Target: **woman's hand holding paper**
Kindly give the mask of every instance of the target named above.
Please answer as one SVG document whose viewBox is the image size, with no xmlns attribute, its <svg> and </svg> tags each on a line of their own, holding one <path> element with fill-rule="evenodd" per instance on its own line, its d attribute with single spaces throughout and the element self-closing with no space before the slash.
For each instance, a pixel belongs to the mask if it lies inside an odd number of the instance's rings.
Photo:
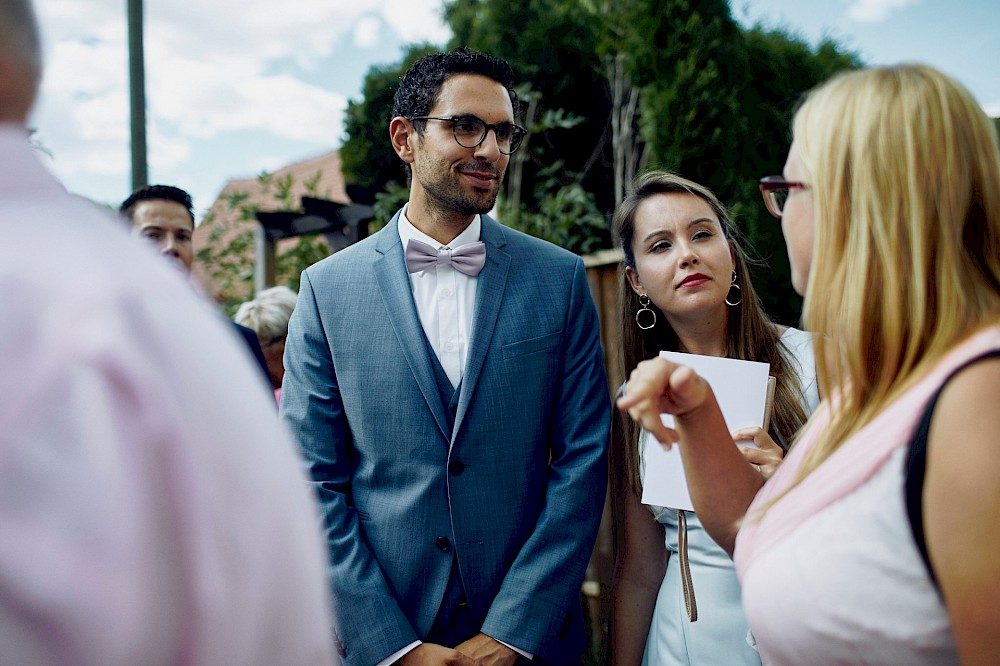
<svg viewBox="0 0 1000 666">
<path fill-rule="evenodd" d="M 769 434 L 759 427 L 748 427 L 735 430 L 732 435 L 744 457 L 766 479 L 770 478 L 782 460 L 784 453 L 780 446 L 773 441 Z M 742 443 L 751 442 L 751 445 L 739 445 Z"/>
</svg>

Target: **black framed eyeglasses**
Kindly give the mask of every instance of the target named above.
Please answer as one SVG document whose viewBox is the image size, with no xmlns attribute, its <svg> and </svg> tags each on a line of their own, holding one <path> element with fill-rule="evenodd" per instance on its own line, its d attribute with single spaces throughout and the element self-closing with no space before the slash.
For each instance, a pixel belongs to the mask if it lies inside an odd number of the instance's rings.
<svg viewBox="0 0 1000 666">
<path fill-rule="evenodd" d="M 490 124 L 473 115 L 460 115 L 447 117 L 421 116 L 410 118 L 411 121 L 417 121 L 438 120 L 452 123 L 452 128 L 456 142 L 464 148 L 476 148 L 485 140 L 489 130 L 493 129 L 499 150 L 502 154 L 509 155 L 517 151 L 527 133 L 525 129 L 513 123 L 506 123 Z"/>
<path fill-rule="evenodd" d="M 759 187 L 763 196 L 768 211 L 776 218 L 781 218 L 784 206 L 791 189 L 808 189 L 808 185 L 801 182 L 786 181 L 782 176 L 767 176 L 759 180 Z"/>
</svg>

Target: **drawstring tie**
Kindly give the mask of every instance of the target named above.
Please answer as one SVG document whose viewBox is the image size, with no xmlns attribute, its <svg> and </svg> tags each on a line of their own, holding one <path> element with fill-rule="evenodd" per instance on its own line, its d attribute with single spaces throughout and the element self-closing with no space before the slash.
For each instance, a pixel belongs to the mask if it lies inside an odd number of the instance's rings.
<svg viewBox="0 0 1000 666">
<path fill-rule="evenodd" d="M 688 537 L 686 511 L 678 509 L 678 545 L 680 565 L 680 572 L 686 610 L 690 622 L 696 622 L 698 618 L 697 606 L 688 555 Z"/>
</svg>

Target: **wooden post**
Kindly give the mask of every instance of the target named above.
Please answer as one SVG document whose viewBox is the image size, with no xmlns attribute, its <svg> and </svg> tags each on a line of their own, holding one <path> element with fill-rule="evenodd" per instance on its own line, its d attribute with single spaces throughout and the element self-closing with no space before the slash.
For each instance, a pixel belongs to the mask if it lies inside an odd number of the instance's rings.
<svg viewBox="0 0 1000 666">
<path fill-rule="evenodd" d="M 255 230 L 255 247 L 254 282 L 255 294 L 275 285 L 275 265 L 276 243 L 269 238 L 262 224 L 258 223 Z"/>
<path fill-rule="evenodd" d="M 622 253 L 620 249 L 603 250 L 582 258 L 586 268 L 589 286 L 598 314 L 601 340 L 610 393 L 608 397 L 609 402 L 625 377 L 621 366 L 620 295 Z M 596 543 L 587 570 L 581 592 L 589 637 L 588 651 L 584 659 L 584 664 L 604 664 L 607 637 L 607 622 L 610 616 L 610 587 L 613 570 L 613 537 L 610 498 L 606 497 L 604 509 Z"/>
</svg>

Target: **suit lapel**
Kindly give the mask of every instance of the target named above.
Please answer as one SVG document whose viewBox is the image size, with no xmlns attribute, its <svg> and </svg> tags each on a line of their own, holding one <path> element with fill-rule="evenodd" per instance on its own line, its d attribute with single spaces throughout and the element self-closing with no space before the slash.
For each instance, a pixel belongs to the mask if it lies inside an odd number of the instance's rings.
<svg viewBox="0 0 1000 666">
<path fill-rule="evenodd" d="M 407 363 L 426 402 L 445 438 L 450 440 L 451 432 L 444 405 L 442 405 L 426 341 L 412 295 L 411 287 L 405 265 L 404 252 L 397 229 L 398 213 L 380 234 L 376 246 L 377 257 L 373 265 L 376 282 L 383 302 Z"/>
<path fill-rule="evenodd" d="M 512 257 L 503 248 L 506 244 L 502 226 L 487 215 L 482 215 L 481 240 L 486 244 L 487 252 L 484 267 L 478 278 L 476 300 L 469 351 L 462 382 L 452 439 L 459 431 L 469 404 L 472 398 L 492 340 L 506 287 Z"/>
</svg>

